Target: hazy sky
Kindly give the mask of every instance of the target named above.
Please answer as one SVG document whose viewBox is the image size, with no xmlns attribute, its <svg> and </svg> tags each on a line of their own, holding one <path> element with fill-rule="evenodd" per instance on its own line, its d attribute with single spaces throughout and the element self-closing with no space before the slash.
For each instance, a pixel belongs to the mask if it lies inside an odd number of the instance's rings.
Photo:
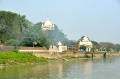
<svg viewBox="0 0 120 79">
<path fill-rule="evenodd" d="M 40 22 L 45 22 L 47 17 L 48 16 L 52 23 L 56 24 L 67 36 L 69 39 L 73 40 L 77 40 L 81 38 L 81 37 L 85 35 L 87 36 L 92 40 L 99 42 L 105 42 L 120 43 L 120 0 L 0 0 L 0 10 L 10 11 L 13 12 L 18 13 L 22 15 L 26 15 L 27 19 L 28 19 L 35 24 L 35 23 Z"/>
</svg>

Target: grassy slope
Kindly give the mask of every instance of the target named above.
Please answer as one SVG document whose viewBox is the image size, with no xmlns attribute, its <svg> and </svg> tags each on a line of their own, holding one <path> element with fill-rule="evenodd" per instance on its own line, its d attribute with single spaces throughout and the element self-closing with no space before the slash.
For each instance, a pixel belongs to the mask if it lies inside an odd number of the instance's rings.
<svg viewBox="0 0 120 79">
<path fill-rule="evenodd" d="M 34 56 L 30 54 L 24 54 L 17 52 L 18 53 L 14 52 L 1 52 L 0 50 L 0 64 L 13 64 L 26 63 L 40 62 L 47 62 L 47 59 L 43 58 L 44 57 L 39 58 Z"/>
</svg>

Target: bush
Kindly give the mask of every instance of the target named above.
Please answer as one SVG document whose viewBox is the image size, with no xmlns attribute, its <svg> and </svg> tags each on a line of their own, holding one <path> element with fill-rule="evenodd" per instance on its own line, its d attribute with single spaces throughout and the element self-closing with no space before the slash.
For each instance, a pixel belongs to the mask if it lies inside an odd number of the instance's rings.
<svg viewBox="0 0 120 79">
<path fill-rule="evenodd" d="M 15 46 L 17 46 L 19 44 L 18 40 L 12 39 L 6 41 L 6 45 Z"/>
<path fill-rule="evenodd" d="M 14 49 L 13 52 L 18 53 L 20 52 L 16 49 Z"/>
<path fill-rule="evenodd" d="M 41 62 L 47 62 L 47 59 L 43 57 L 42 57 L 38 60 Z"/>
</svg>

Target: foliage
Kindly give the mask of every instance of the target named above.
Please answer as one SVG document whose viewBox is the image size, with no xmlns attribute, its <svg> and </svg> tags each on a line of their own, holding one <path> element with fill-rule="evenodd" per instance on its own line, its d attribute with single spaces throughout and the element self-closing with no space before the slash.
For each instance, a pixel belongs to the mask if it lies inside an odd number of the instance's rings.
<svg viewBox="0 0 120 79">
<path fill-rule="evenodd" d="M 10 40 L 7 40 L 5 44 L 8 45 L 13 46 L 17 46 L 19 44 L 18 40 L 12 39 L 8 39 Z"/>
<path fill-rule="evenodd" d="M 30 22 L 26 19 L 24 15 L 22 15 L 11 12 L 7 11 L 9 12 L 5 11 L 0 11 L 0 40 L 3 44 L 4 43 L 8 40 L 12 39 L 19 40 L 19 42 L 23 40 L 21 39 L 27 34 L 29 26 L 30 28 L 31 26 L 31 22 Z"/>
<path fill-rule="evenodd" d="M 45 57 L 39 58 L 36 57 L 36 56 L 29 54 L 24 54 L 17 52 L 19 53 L 11 52 L 0 52 L 0 64 L 16 64 L 21 63 L 34 62 L 47 62 L 47 59 L 43 58 Z"/>
<path fill-rule="evenodd" d="M 119 52 L 120 50 L 120 44 L 116 44 L 116 51 Z"/>
<path fill-rule="evenodd" d="M 59 30 L 59 29 L 56 24 L 54 30 L 49 30 L 45 32 L 50 40 L 51 40 L 51 44 L 58 45 L 56 44 L 60 41 L 63 45 L 69 45 L 67 46 L 72 45 L 75 43 L 71 40 L 69 40 L 66 36 L 68 35 L 66 35 L 61 31 L 63 30 Z"/>
<path fill-rule="evenodd" d="M 55 29 L 53 30 L 42 31 L 41 27 L 42 23 L 40 22 L 36 24 L 30 29 L 30 30 L 22 43 L 24 44 L 22 45 L 29 46 L 34 46 L 33 45 L 33 43 L 34 42 L 36 42 L 36 45 L 34 45 L 35 46 L 39 46 L 41 47 L 45 46 L 48 50 L 51 44 L 57 45 L 58 42 L 61 41 L 63 45 L 69 45 L 74 44 L 74 42 L 70 40 L 67 39 L 63 32 L 59 30 L 57 26 L 55 24 Z"/>
<path fill-rule="evenodd" d="M 116 48 L 115 44 L 114 44 L 110 42 L 101 42 L 100 44 L 102 48 L 103 48 L 107 51 L 111 51 Z"/>
<path fill-rule="evenodd" d="M 97 50 L 96 49 L 100 50 L 101 46 L 98 42 L 94 41 L 91 41 L 93 45 L 92 50 L 93 51 Z"/>
<path fill-rule="evenodd" d="M 41 27 L 42 23 L 40 22 L 36 24 L 33 25 L 30 21 L 26 19 L 26 16 L 22 15 L 7 11 L 0 11 L 0 41 L 1 43 L 5 43 L 7 45 L 12 45 L 14 46 L 20 44 L 18 45 L 33 46 L 33 42 L 34 42 L 38 43 L 34 46 L 38 46 L 42 47 L 45 46 L 48 50 L 49 48 L 51 46 L 49 45 L 54 43 L 56 46 L 58 42 L 61 41 L 63 45 L 70 45 L 74 44 L 74 42 L 66 38 L 66 36 L 55 24 L 55 30 L 51 31 L 50 30 L 45 32 L 41 30 Z"/>
<path fill-rule="evenodd" d="M 50 42 L 46 35 L 41 29 L 40 27 L 42 23 L 38 23 L 34 25 L 30 30 L 25 38 L 24 37 L 23 45 L 28 46 L 34 46 L 33 45 L 33 43 L 34 42 L 36 42 L 36 45 L 34 45 L 35 46 L 38 46 L 43 47 L 44 46 L 48 49 L 49 49 L 50 43 Z"/>
<path fill-rule="evenodd" d="M 74 45 L 77 49 L 79 49 L 79 45 L 80 39 L 76 41 Z"/>
<path fill-rule="evenodd" d="M 38 60 L 41 62 L 47 62 L 47 59 L 43 57 L 42 57 Z"/>
<path fill-rule="evenodd" d="M 18 53 L 19 53 L 18 49 L 14 49 L 13 52 Z"/>
</svg>

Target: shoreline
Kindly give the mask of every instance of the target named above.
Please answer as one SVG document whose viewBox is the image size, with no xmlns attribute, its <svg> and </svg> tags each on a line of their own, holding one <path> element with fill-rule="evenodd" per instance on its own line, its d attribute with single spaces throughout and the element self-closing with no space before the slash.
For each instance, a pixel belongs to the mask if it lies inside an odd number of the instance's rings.
<svg viewBox="0 0 120 79">
<path fill-rule="evenodd" d="M 42 57 L 41 55 L 38 57 L 33 54 L 28 54 L 17 52 L 1 52 L 0 50 L 0 69 L 7 67 L 16 66 L 20 66 L 24 65 L 22 66 L 29 64 L 29 65 L 38 64 L 46 63 L 50 62 L 59 61 L 68 61 L 69 59 L 73 59 L 77 58 L 84 59 L 82 58 L 87 59 L 89 59 L 103 58 L 103 55 L 99 55 L 98 53 L 98 55 L 94 55 L 94 57 L 92 58 L 93 57 L 89 54 L 85 55 L 87 54 L 67 54 L 69 53 L 65 54 L 58 55 L 58 52 L 56 56 L 56 53 L 55 55 L 49 54 L 50 56 L 54 56 L 52 57 L 45 58 L 47 57 L 42 54 Z M 108 53 L 110 54 L 106 54 L 106 58 L 109 57 L 119 57 L 120 55 L 120 53 Z"/>
</svg>

